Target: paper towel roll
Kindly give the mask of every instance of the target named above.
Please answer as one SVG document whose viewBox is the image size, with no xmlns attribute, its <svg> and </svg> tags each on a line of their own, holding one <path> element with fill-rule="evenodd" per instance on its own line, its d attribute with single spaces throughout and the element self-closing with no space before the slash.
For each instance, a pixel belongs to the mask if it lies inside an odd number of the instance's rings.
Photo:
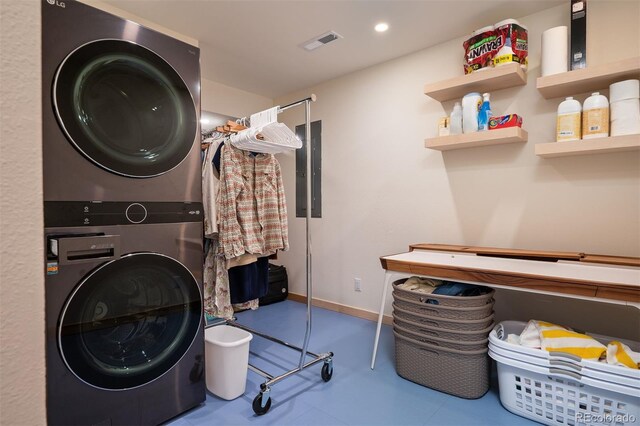
<svg viewBox="0 0 640 426">
<path fill-rule="evenodd" d="M 610 87 L 610 97 L 609 95 L 610 102 L 615 102 L 626 99 L 634 99 L 640 98 L 640 80 L 636 79 L 630 79 L 611 84 Z"/>
<path fill-rule="evenodd" d="M 559 26 L 547 30 L 542 33 L 542 76 L 551 75 L 568 71 L 568 37 L 567 26 Z"/>
<path fill-rule="evenodd" d="M 634 99 L 626 99 L 611 103 L 610 107 L 611 127 L 610 125 L 611 136 L 617 136 L 633 134 L 640 134 L 640 99 L 636 98 Z"/>
</svg>

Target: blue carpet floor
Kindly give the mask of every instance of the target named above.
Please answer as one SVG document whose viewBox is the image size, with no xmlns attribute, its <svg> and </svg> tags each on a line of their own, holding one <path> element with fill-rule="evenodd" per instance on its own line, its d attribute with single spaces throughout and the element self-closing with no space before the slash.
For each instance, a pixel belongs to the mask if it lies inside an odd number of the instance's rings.
<svg viewBox="0 0 640 426">
<path fill-rule="evenodd" d="M 320 308 L 313 308 L 313 328 L 308 350 L 317 353 L 334 352 L 334 374 L 329 382 L 322 381 L 320 373 L 322 363 L 316 365 L 273 386 L 271 392 L 272 406 L 264 416 L 255 416 L 251 404 L 265 379 L 249 370 L 246 391 L 244 395 L 232 401 L 223 400 L 209 393 L 204 403 L 168 423 L 172 426 L 218 425 L 315 425 L 319 426 L 342 425 L 522 425 L 535 423 L 510 413 L 501 406 L 495 377 L 490 391 L 478 400 L 467 400 L 448 395 L 413 383 L 397 376 L 394 366 L 394 341 L 391 327 L 383 325 L 375 371 L 369 368 L 376 323 Z M 304 335 L 306 318 L 306 305 L 289 300 L 238 314 L 238 322 L 247 326 L 301 347 Z M 256 336 L 250 345 L 250 363 L 274 376 L 297 367 L 300 353 Z"/>
</svg>

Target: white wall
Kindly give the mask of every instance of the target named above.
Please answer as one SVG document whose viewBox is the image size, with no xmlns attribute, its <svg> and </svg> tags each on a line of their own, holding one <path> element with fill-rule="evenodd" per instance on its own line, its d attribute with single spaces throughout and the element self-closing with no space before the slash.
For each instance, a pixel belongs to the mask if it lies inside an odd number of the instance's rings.
<svg viewBox="0 0 640 426">
<path fill-rule="evenodd" d="M 524 127 L 529 133 L 529 143 L 440 152 L 424 148 L 424 138 L 436 136 L 438 118 L 450 113 L 454 102 L 439 103 L 423 95 L 423 84 L 461 75 L 461 38 L 276 99 L 279 105 L 315 93 L 319 99 L 312 107 L 312 120 L 322 120 L 322 151 L 323 219 L 312 219 L 314 297 L 373 311 L 378 311 L 383 275 L 378 258 L 384 255 L 406 251 L 409 243 L 426 242 L 571 251 L 638 256 L 640 252 L 639 202 L 639 155 L 626 153 L 543 160 L 534 154 L 534 144 L 555 141 L 555 112 L 560 99 L 544 100 L 534 86 L 540 74 L 540 38 L 544 29 L 569 24 L 568 9 L 562 5 L 519 20 L 530 28 L 530 62 L 527 86 L 492 92 L 493 114 L 516 113 L 524 117 Z M 290 273 L 291 292 L 304 294 L 304 219 L 295 219 L 295 163 L 292 154 L 281 157 L 289 203 L 291 251 L 280 256 Z M 628 25 L 619 25 L 638 39 L 638 5 L 636 1 Z M 303 123 L 301 109 L 282 116 L 290 126 Z M 362 293 L 353 291 L 354 276 L 362 278 Z M 629 55 L 622 44 L 612 43 L 612 48 Z"/>
<path fill-rule="evenodd" d="M 45 382 L 43 230 L 42 195 L 41 104 L 40 1 L 0 1 L 1 66 L 0 71 L 0 114 L 2 118 L 0 136 L 0 296 L 0 425 L 37 425 L 46 423 Z"/>
<path fill-rule="evenodd" d="M 201 89 L 202 93 L 201 106 L 202 111 L 207 111 L 234 117 L 244 117 L 273 106 L 273 100 L 260 95 L 238 89 L 209 80 L 203 78 L 201 82 Z"/>
<path fill-rule="evenodd" d="M 640 2 L 636 0 L 625 0 L 619 1 L 607 0 L 587 1 L 587 65 L 600 65 L 640 55 Z"/>
</svg>

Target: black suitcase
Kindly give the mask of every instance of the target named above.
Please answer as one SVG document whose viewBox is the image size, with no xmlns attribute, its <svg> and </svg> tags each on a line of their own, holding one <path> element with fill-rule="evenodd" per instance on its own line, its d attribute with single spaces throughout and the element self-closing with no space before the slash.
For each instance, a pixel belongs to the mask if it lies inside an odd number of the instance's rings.
<svg viewBox="0 0 640 426">
<path fill-rule="evenodd" d="M 282 301 L 286 299 L 288 295 L 288 280 L 286 268 L 283 266 L 274 265 L 269 262 L 269 271 L 268 284 L 269 286 L 267 294 L 259 299 L 259 305 L 266 305 Z"/>
</svg>

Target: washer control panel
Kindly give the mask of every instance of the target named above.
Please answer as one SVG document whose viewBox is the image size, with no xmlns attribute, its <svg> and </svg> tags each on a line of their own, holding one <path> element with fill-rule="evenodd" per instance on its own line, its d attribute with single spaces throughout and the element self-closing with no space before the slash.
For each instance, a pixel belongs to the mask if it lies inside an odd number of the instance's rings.
<svg viewBox="0 0 640 426">
<path fill-rule="evenodd" d="M 136 202 L 68 201 L 50 201 L 45 203 L 45 227 L 99 226 L 163 223 L 199 222 L 203 219 L 203 203 L 175 202 Z"/>
</svg>

